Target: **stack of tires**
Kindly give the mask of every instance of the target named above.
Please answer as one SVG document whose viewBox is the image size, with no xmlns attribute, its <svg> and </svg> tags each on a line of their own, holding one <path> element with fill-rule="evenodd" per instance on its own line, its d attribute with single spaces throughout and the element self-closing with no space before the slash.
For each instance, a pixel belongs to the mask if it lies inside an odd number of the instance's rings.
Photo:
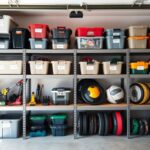
<svg viewBox="0 0 150 150">
<path fill-rule="evenodd" d="M 82 112 L 79 114 L 78 125 L 78 131 L 79 135 L 83 136 L 90 135 L 95 135 L 97 134 L 101 136 L 114 135 L 118 136 L 123 135 L 126 130 L 125 120 L 124 116 L 122 112 L 116 111 L 118 112 Z"/>
</svg>

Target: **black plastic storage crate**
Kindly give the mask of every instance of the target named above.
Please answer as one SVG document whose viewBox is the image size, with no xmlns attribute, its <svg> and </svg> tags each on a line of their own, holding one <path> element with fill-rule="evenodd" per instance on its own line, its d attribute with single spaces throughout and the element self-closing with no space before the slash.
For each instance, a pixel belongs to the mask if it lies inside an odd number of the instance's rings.
<svg viewBox="0 0 150 150">
<path fill-rule="evenodd" d="M 67 126 L 65 125 L 58 125 L 54 126 L 50 126 L 52 135 L 55 136 L 65 136 L 67 133 Z"/>
<path fill-rule="evenodd" d="M 27 29 L 23 28 L 14 28 L 12 31 L 12 45 L 14 49 L 18 49 L 29 48 L 29 41 L 30 33 Z"/>
<path fill-rule="evenodd" d="M 72 33 L 72 30 L 70 29 L 65 28 L 67 27 L 58 27 L 56 28 L 55 28 L 51 30 L 53 40 L 54 39 L 69 39 Z"/>
</svg>

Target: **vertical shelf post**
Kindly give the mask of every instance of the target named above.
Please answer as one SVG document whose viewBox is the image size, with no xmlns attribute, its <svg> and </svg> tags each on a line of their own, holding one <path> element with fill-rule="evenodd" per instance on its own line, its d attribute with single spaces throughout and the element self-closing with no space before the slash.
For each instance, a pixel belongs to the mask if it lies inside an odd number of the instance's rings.
<svg viewBox="0 0 150 150">
<path fill-rule="evenodd" d="M 127 137 L 129 140 L 130 136 L 130 70 L 129 66 L 130 60 L 130 54 L 129 50 L 127 50 L 126 55 L 126 70 L 127 74 L 126 85 L 127 87 L 126 88 L 127 92 L 126 90 L 127 102 L 127 114 L 126 112 L 127 116 Z"/>
<path fill-rule="evenodd" d="M 24 48 L 23 53 L 23 139 L 26 139 L 26 51 Z"/>
<path fill-rule="evenodd" d="M 74 61 L 74 80 L 73 78 L 74 82 L 73 85 L 74 83 L 74 139 L 77 139 L 77 52 L 75 49 L 73 55 L 75 56 L 73 57 Z"/>
</svg>

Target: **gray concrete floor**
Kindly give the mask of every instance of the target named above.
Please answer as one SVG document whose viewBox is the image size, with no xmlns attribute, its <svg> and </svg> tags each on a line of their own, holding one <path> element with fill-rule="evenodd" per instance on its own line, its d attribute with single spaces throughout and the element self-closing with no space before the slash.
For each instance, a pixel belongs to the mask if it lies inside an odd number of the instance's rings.
<svg viewBox="0 0 150 150">
<path fill-rule="evenodd" d="M 116 137 L 112 136 L 104 137 L 95 136 L 89 137 L 85 137 L 75 140 L 74 141 L 73 136 L 59 137 L 55 137 L 50 136 L 46 137 L 40 138 L 35 138 L 24 140 L 22 138 L 16 139 L 8 139 L 0 140 L 0 150 L 149 150 L 150 148 L 150 137 L 141 137 L 128 140 L 126 137 Z"/>
</svg>

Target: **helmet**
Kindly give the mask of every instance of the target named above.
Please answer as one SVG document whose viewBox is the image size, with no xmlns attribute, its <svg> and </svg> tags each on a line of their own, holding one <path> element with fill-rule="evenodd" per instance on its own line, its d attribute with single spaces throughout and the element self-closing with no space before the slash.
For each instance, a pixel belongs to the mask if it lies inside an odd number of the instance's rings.
<svg viewBox="0 0 150 150">
<path fill-rule="evenodd" d="M 121 102 L 124 97 L 124 92 L 122 88 L 118 86 L 114 85 L 113 85 L 109 87 L 106 92 L 107 94 L 107 100 L 111 103 L 117 103 Z"/>
</svg>

